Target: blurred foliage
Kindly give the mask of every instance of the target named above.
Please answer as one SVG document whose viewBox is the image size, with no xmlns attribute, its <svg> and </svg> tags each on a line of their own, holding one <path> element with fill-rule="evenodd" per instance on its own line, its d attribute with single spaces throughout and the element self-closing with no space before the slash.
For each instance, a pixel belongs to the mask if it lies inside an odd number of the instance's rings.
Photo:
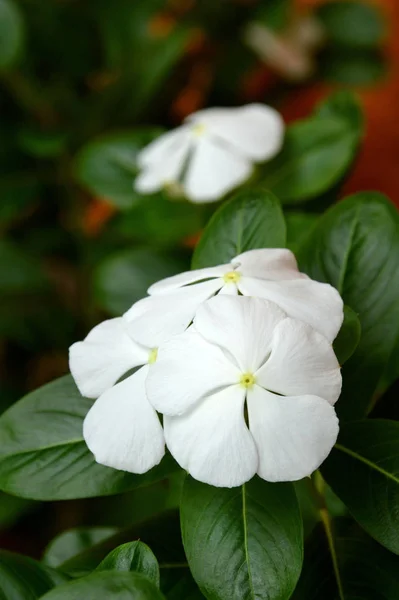
<svg viewBox="0 0 399 600">
<path fill-rule="evenodd" d="M 329 2 L 307 15 L 297 12 L 291 0 L 220 1 L 196 0 L 0 0 L 0 357 L 0 408 L 1 412 L 27 392 L 67 372 L 67 348 L 102 318 L 119 314 L 141 297 L 153 281 L 189 267 L 191 249 L 216 206 L 196 206 L 161 192 L 143 198 L 133 191 L 136 152 L 162 131 L 179 124 L 191 112 L 205 106 L 264 102 L 278 107 L 287 95 L 299 94 L 307 81 L 325 78 L 348 86 L 373 83 L 387 71 L 381 52 L 387 28 L 377 8 L 362 2 Z M 288 246 L 295 250 L 318 221 L 318 213 L 336 199 L 336 187 L 350 170 L 363 133 L 361 111 L 349 92 L 341 92 L 303 121 L 289 126 L 282 154 L 256 174 L 258 181 L 269 188 L 288 206 L 286 215 Z M 155 483 L 157 495 L 139 489 L 110 499 L 45 505 L 0 494 L 0 524 L 5 546 L 38 556 L 51 537 L 62 530 L 90 525 L 120 526 L 177 506 L 181 481 Z M 99 540 L 95 531 L 86 535 L 75 533 L 55 542 L 45 555 L 48 566 L 56 564 L 49 557 L 59 543 L 62 551 L 81 551 Z M 163 571 L 172 598 L 191 593 L 193 583 L 187 573 L 177 576 Z M 309 57 L 316 67 L 305 76 L 287 70 L 283 57 L 291 54 Z M 261 53 L 248 43 L 248 25 L 255 23 L 268 32 Z M 22 567 L 31 569 L 42 592 L 52 587 L 50 573 L 28 562 Z M 23 559 L 7 555 L 6 566 Z M 194 586 L 193 599 L 200 592 Z"/>
</svg>

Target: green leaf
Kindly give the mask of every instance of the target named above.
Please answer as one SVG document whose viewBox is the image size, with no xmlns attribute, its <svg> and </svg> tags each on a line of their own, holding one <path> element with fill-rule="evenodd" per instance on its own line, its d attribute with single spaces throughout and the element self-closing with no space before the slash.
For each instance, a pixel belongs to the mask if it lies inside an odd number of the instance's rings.
<svg viewBox="0 0 399 600">
<path fill-rule="evenodd" d="M 294 254 L 300 246 L 305 240 L 317 222 L 319 217 L 319 214 L 295 211 L 285 212 L 285 218 L 287 229 L 287 246 Z"/>
<path fill-rule="evenodd" d="M 13 66 L 20 56 L 24 40 L 24 24 L 17 4 L 12 0 L 0 0 L 0 70 L 5 70 Z"/>
<path fill-rule="evenodd" d="M 183 542 L 191 571 L 201 590 L 208 600 L 240 600 L 244 598 L 255 600 L 282 600 L 290 598 L 301 570 L 303 554 L 303 535 L 300 511 L 292 484 L 271 484 L 256 478 L 241 487 L 229 489 L 209 486 L 188 477 L 184 485 L 181 506 L 181 521 Z"/>
<path fill-rule="evenodd" d="M 116 571 L 129 571 L 141 573 L 154 583 L 158 588 L 160 580 L 159 567 L 157 560 L 149 547 L 140 541 L 129 542 L 114 549 L 100 564 L 97 568 L 97 571 L 111 570 Z"/>
<path fill-rule="evenodd" d="M 337 406 L 340 417 L 348 420 L 363 417 L 399 335 L 399 303 L 397 291 L 399 287 L 399 214 L 384 196 L 371 192 L 363 192 L 343 200 L 324 214 L 297 254 L 301 269 L 314 279 L 332 284 L 341 294 L 346 305 L 350 306 L 357 314 L 361 325 L 361 337 L 356 351 L 343 368 L 343 391 Z"/>
<path fill-rule="evenodd" d="M 344 320 L 340 330 L 333 344 L 334 351 L 341 366 L 350 358 L 356 349 L 359 343 L 361 335 L 361 326 L 357 315 L 349 306 L 344 306 Z"/>
<path fill-rule="evenodd" d="M 327 117 L 313 116 L 306 120 L 297 122 L 288 127 L 282 151 L 276 157 L 262 168 L 262 184 L 272 190 L 283 203 L 294 204 L 307 201 L 325 192 L 341 179 L 352 162 L 358 146 L 359 136 L 358 126 L 342 117 Z"/>
<path fill-rule="evenodd" d="M 4 550 L 0 550 L 0 597 L 5 600 L 34 600 L 40 597 L 55 586 L 61 584 L 69 579 L 65 576 L 41 565 L 36 561 L 28 557 L 12 553 Z"/>
<path fill-rule="evenodd" d="M 349 510 L 362 527 L 379 542 L 393 552 L 399 554 L 399 514 L 397 508 L 399 504 L 399 422 L 373 419 L 344 424 L 341 429 L 337 444 L 322 468 L 322 473 L 335 492 L 347 506 Z"/>
<path fill-rule="evenodd" d="M 387 551 L 371 539 L 354 524 L 352 520 L 342 518 L 334 520 L 332 531 L 332 541 L 335 553 L 336 570 L 334 574 L 331 553 L 326 534 L 320 524 L 314 532 L 305 548 L 305 558 L 303 570 L 297 587 L 291 600 L 393 600 L 399 597 L 399 584 L 397 574 L 399 567 L 399 559 Z M 337 584 L 337 575 L 341 586 L 339 591 Z"/>
<path fill-rule="evenodd" d="M 60 586 L 51 591 L 43 596 L 42 600 L 96 600 L 110 598 L 114 600 L 165 600 L 165 598 L 152 582 L 139 573 L 125 572 L 105 571 L 92 574 Z"/>
<path fill-rule="evenodd" d="M 279 201 L 268 191 L 259 189 L 241 192 L 232 199 L 221 206 L 212 217 L 201 238 L 194 252 L 192 267 L 196 269 L 226 263 L 239 254 L 248 250 L 260 248 L 285 247 L 286 235 L 286 228 L 284 218 Z"/>
<path fill-rule="evenodd" d="M 339 1 L 335 1 L 325 3 L 318 8 L 317 16 L 320 20 L 331 43 L 341 46 L 359 48 L 372 48 L 380 45 L 384 39 L 386 32 L 386 26 L 379 8 L 368 3 L 350 0 Z"/>
<path fill-rule="evenodd" d="M 314 115 L 323 118 L 340 118 L 345 120 L 352 125 L 353 128 L 358 130 L 360 136 L 363 132 L 364 120 L 362 109 L 359 101 L 356 95 L 347 90 L 339 90 L 330 95 L 318 105 L 315 111 Z"/>
<path fill-rule="evenodd" d="M 323 54 L 320 66 L 321 77 L 328 81 L 344 85 L 363 86 L 372 84 L 380 80 L 386 75 L 387 69 L 387 65 L 383 55 L 374 50 L 361 50 L 351 51 L 344 50 L 327 52 Z"/>
<path fill-rule="evenodd" d="M 187 266 L 180 256 L 176 256 L 148 248 L 135 248 L 122 251 L 108 257 L 95 270 L 93 283 L 95 297 L 99 305 L 113 315 L 118 316 L 131 307 L 133 303 L 145 296 L 149 287 L 158 280 L 186 270 Z"/>
<path fill-rule="evenodd" d="M 204 596 L 200 591 L 189 570 L 188 565 L 182 565 L 180 566 L 177 565 L 171 568 L 165 568 L 161 569 L 161 589 L 168 600 L 204 600 Z"/>
<path fill-rule="evenodd" d="M 56 568 L 69 559 L 83 551 L 88 549 L 106 539 L 116 533 L 118 529 L 111 527 L 87 527 L 73 529 L 62 533 L 52 540 L 46 549 L 42 559 L 45 564 L 51 567 Z"/>
<path fill-rule="evenodd" d="M 119 214 L 112 225 L 114 231 L 127 242 L 138 241 L 156 246 L 166 246 L 175 244 L 199 232 L 203 228 L 202 206 L 183 201 L 173 201 L 168 199 L 162 194 L 158 194 L 147 201 L 138 204 L 130 210 Z"/>
<path fill-rule="evenodd" d="M 98 465 L 84 442 L 82 431 L 83 420 L 94 401 L 81 397 L 71 376 L 65 376 L 36 390 L 15 404 L 1 416 L 0 421 L 0 489 L 8 493 L 27 498 L 43 500 L 53 500 L 112 495 L 161 479 L 177 469 L 176 464 L 168 454 L 161 464 L 144 475 L 135 475 Z"/>
<path fill-rule="evenodd" d="M 47 281 L 44 273 L 39 264 L 29 254 L 25 253 L 19 248 L 11 242 L 4 239 L 0 241 L 0 294 L 12 294 L 29 293 L 41 291 L 46 288 Z"/>
<path fill-rule="evenodd" d="M 75 159 L 74 175 L 78 182 L 94 195 L 108 200 L 121 209 L 130 208 L 142 197 L 134 191 L 134 180 L 138 172 L 136 164 L 136 157 L 141 148 L 145 146 L 163 132 L 158 128 L 143 128 L 135 130 L 105 135 L 91 141 L 81 149 Z M 144 200 L 151 202 L 151 196 Z"/>
</svg>

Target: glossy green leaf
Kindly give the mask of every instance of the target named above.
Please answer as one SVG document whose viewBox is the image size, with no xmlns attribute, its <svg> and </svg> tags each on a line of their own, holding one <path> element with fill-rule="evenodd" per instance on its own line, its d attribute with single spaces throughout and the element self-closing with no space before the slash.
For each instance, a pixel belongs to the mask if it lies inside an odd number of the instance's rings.
<svg viewBox="0 0 399 600">
<path fill-rule="evenodd" d="M 184 485 L 181 506 L 181 521 L 183 541 L 190 569 L 202 592 L 208 600 L 289 600 L 301 571 L 303 552 L 303 536 L 301 516 L 293 484 L 271 484 L 256 478 L 241 487 L 229 489 L 209 486 L 188 477 Z"/>
<path fill-rule="evenodd" d="M 332 524 L 332 535 L 329 545 L 325 530 L 321 525 L 317 527 L 305 547 L 305 558 L 303 572 L 291 600 L 395 600 L 399 595 L 399 583 L 397 575 L 399 564 L 399 558 L 388 552 L 364 533 L 350 519 L 336 519 Z M 334 553 L 335 565 L 335 572 L 333 566 L 332 548 Z"/>
<path fill-rule="evenodd" d="M 372 419 L 342 425 L 336 446 L 322 468 L 322 473 L 335 492 L 339 496 L 362 527 L 379 542 L 393 552 L 399 554 L 399 516 L 397 508 L 399 504 L 399 423 L 394 421 Z"/>
<path fill-rule="evenodd" d="M 129 571 L 141 573 L 154 583 L 158 588 L 160 580 L 159 567 L 157 560 L 149 547 L 141 541 L 135 541 L 121 545 L 114 549 L 111 553 L 107 555 L 97 568 L 97 571 L 111 570 L 116 571 Z"/>
<path fill-rule="evenodd" d="M 152 582 L 139 573 L 125 572 L 105 571 L 92 574 L 57 587 L 43 596 L 43 600 L 96 600 L 109 598 L 115 600 L 166 600 L 163 595 Z"/>
<path fill-rule="evenodd" d="M 340 330 L 333 344 L 334 351 L 341 366 L 350 358 L 358 346 L 361 336 L 361 326 L 357 315 L 349 306 L 344 306 L 344 320 Z"/>
<path fill-rule="evenodd" d="M 367 2 L 352 0 L 335 0 L 322 4 L 317 11 L 317 16 L 324 28 L 330 42 L 347 48 L 352 47 L 364 49 L 380 45 L 383 40 L 386 33 L 386 27 L 380 10 L 378 5 L 374 6 Z"/>
<path fill-rule="evenodd" d="M 364 121 L 362 109 L 358 97 L 353 93 L 347 90 L 338 90 L 330 95 L 317 106 L 315 113 L 315 115 L 324 118 L 340 118 L 345 120 L 352 125 L 353 128 L 358 130 L 359 134 L 363 133 L 363 129 Z"/>
<path fill-rule="evenodd" d="M 41 565 L 36 561 L 28 557 L 8 552 L 4 550 L 0 550 L 0 598 L 7 600 L 34 600 L 40 597 L 55 586 L 67 581 L 68 577 Z"/>
<path fill-rule="evenodd" d="M 74 175 L 78 182 L 94 195 L 108 200 L 120 208 L 125 209 L 134 205 L 142 197 L 133 190 L 134 179 L 138 172 L 136 164 L 136 158 L 139 150 L 158 136 L 163 130 L 155 128 L 145 128 L 132 131 L 125 131 L 121 133 L 108 134 L 91 141 L 81 149 L 75 159 Z M 151 202 L 151 196 L 144 199 Z"/>
<path fill-rule="evenodd" d="M 271 189 L 282 202 L 288 204 L 294 204 L 307 201 L 325 192 L 341 179 L 352 162 L 358 145 L 359 133 L 358 127 L 341 117 L 325 117 L 316 116 L 295 123 L 287 128 L 283 149 L 277 157 L 265 165 L 262 169 L 261 181 L 263 185 Z"/>
<path fill-rule="evenodd" d="M 238 194 L 231 200 L 222 205 L 213 216 L 203 233 L 194 253 L 192 264 L 193 269 L 211 266 L 228 262 L 237 255 L 250 249 L 277 247 L 285 247 L 286 235 L 286 228 L 284 218 L 279 201 L 270 192 L 260 189 L 250 191 L 245 191 Z"/>
<path fill-rule="evenodd" d="M 118 316 L 127 310 L 138 300 L 146 296 L 148 287 L 158 280 L 170 276 L 187 269 L 187 265 L 182 257 L 146 248 L 136 248 L 122 251 L 108 257 L 96 268 L 93 281 L 95 297 L 99 305 L 113 315 Z"/>
<path fill-rule="evenodd" d="M 108 538 L 117 532 L 117 528 L 107 527 L 86 527 L 73 529 L 62 533 L 52 540 L 46 549 L 42 559 L 45 564 L 51 567 L 56 568 L 69 559 Z"/>
<path fill-rule="evenodd" d="M 297 254 L 301 269 L 314 279 L 331 283 L 341 294 L 346 305 L 350 306 L 357 314 L 361 325 L 361 338 L 356 350 L 343 369 L 343 391 L 336 407 L 342 419 L 355 419 L 363 416 L 394 347 L 399 334 L 399 300 L 397 291 L 399 287 L 399 214 L 386 198 L 378 193 L 363 192 L 342 201 L 324 214 Z"/>
<path fill-rule="evenodd" d="M 296 211 L 285 212 L 285 218 L 287 230 L 287 247 L 295 254 L 297 250 L 309 234 L 319 218 L 318 214 Z"/>
<path fill-rule="evenodd" d="M 81 397 L 70 375 L 65 376 L 36 390 L 15 404 L 1 416 L 0 421 L 0 489 L 11 494 L 32 499 L 47 500 L 78 498 L 116 494 L 161 479 L 177 469 L 176 463 L 167 455 L 160 465 L 143 475 L 135 475 L 96 464 L 84 441 L 82 431 L 83 419 L 94 401 Z"/>
<path fill-rule="evenodd" d="M 13 66 L 20 56 L 24 40 L 24 26 L 22 16 L 16 3 L 12 0 L 0 0 L 0 70 L 4 70 Z"/>
</svg>

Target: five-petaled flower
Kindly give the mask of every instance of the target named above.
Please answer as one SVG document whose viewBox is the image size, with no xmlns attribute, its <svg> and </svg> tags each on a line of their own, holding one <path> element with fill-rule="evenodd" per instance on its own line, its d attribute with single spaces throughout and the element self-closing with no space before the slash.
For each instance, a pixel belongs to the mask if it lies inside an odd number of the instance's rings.
<svg viewBox="0 0 399 600">
<path fill-rule="evenodd" d="M 159 281 L 150 287 L 148 291 L 150 295 L 164 295 L 185 289 L 202 297 L 205 291 L 209 289 L 209 297 L 213 294 L 243 295 L 263 298 L 274 302 L 290 316 L 309 324 L 331 341 L 335 338 L 342 324 L 343 318 L 343 302 L 337 290 L 330 285 L 312 280 L 306 274 L 299 272 L 294 254 L 289 249 L 261 249 L 248 251 L 232 259 L 231 263 L 187 272 Z"/>
<path fill-rule="evenodd" d="M 180 465 L 198 480 L 216 486 L 231 487 L 240 485 L 257 474 L 267 481 L 293 481 L 304 477 L 316 470 L 332 449 L 338 435 L 338 422 L 333 406 L 341 391 L 340 368 L 330 343 L 309 325 L 289 317 L 273 303 L 262 299 L 219 295 L 202 304 L 197 311 L 193 326 L 160 347 L 157 360 L 148 374 L 146 385 L 149 400 L 158 411 L 164 414 L 165 439 L 171 453 Z"/>
<path fill-rule="evenodd" d="M 70 349 L 70 369 L 81 394 L 89 398 L 97 398 L 84 421 L 83 432 L 86 443 L 100 464 L 135 473 L 144 473 L 160 462 L 165 452 L 163 430 L 157 414 L 147 400 L 145 389 L 145 380 L 151 365 L 155 362 L 159 345 L 173 336 L 184 331 L 190 323 L 197 308 L 209 295 L 206 288 L 201 295 L 193 294 L 192 290 L 179 290 L 166 298 L 148 297 L 138 302 L 122 317 L 108 320 L 96 326 L 83 341 L 73 344 Z M 132 374 L 127 373 L 137 367 L 141 367 Z M 133 340 L 132 329 L 136 335 Z M 127 374 L 126 379 L 118 381 Z"/>
<path fill-rule="evenodd" d="M 209 202 L 216 201 L 247 179 L 251 175 L 254 164 L 268 160 L 281 150 L 284 132 L 284 124 L 278 112 L 267 106 L 259 104 L 252 104 L 237 108 L 217 108 L 205 109 L 190 115 L 182 126 L 159 137 L 143 149 L 138 155 L 137 163 L 141 171 L 135 181 L 135 189 L 141 193 L 153 193 L 165 187 L 179 185 L 188 199 L 194 202 Z"/>
</svg>

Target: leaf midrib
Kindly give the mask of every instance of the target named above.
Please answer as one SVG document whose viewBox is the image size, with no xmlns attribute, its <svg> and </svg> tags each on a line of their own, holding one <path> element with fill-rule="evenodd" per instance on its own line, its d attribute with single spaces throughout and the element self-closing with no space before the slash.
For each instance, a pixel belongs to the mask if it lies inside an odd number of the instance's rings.
<svg viewBox="0 0 399 600">
<path fill-rule="evenodd" d="M 20 451 L 12 453 L 0 454 L 0 459 L 3 460 L 17 456 L 37 452 L 41 452 L 49 449 L 66 446 L 73 445 L 84 442 L 84 438 L 76 438 L 78 439 L 73 439 L 63 442 L 51 444 L 50 445 L 38 448 L 33 448 Z"/>
<path fill-rule="evenodd" d="M 335 449 L 336 449 L 344 453 L 361 462 L 382 475 L 391 480 L 396 484 L 399 485 L 399 478 L 395 477 L 395 476 L 379 466 L 375 463 L 358 453 L 340 444 L 335 444 Z"/>
<path fill-rule="evenodd" d="M 253 586 L 251 569 L 249 556 L 248 539 L 248 530 L 246 514 L 246 484 L 242 484 L 242 505 L 243 519 L 244 541 L 244 547 L 245 557 L 247 565 L 249 586 L 250 587 L 251 599 L 256 600 L 255 592 Z"/>
</svg>

